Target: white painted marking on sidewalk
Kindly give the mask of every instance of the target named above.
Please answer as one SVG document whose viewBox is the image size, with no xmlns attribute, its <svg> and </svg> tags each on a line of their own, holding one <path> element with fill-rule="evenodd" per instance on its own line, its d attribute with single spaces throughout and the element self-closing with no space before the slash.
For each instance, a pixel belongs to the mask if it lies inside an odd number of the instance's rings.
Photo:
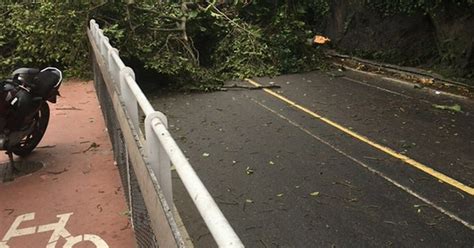
<svg viewBox="0 0 474 248">
<path fill-rule="evenodd" d="M 441 207 L 405 186 L 392 179 L 383 173 L 352 156 L 343 151 L 310 131 L 299 124 L 293 121 L 274 110 L 273 109 L 254 99 L 250 98 L 251 100 L 275 115 L 291 124 L 320 142 L 328 146 L 340 154 L 344 156 L 373 173 L 381 177 L 398 188 L 402 190 L 437 210 L 443 214 L 456 221 L 462 224 L 468 228 L 474 231 L 474 225 L 463 219 L 459 217 L 455 214 Z"/>
<path fill-rule="evenodd" d="M 5 247 L 9 247 L 7 246 L 6 246 L 6 242 L 10 239 L 14 237 L 16 237 L 33 234 L 36 232 L 36 227 L 22 228 L 23 229 L 18 228 L 21 223 L 25 221 L 29 221 L 34 219 L 35 217 L 35 213 L 29 213 L 17 217 L 5 235 L 0 243 L 0 248 Z M 2 246 L 4 242 L 5 242 L 4 246 Z"/>
<path fill-rule="evenodd" d="M 105 241 L 100 237 L 96 235 L 91 234 L 87 234 L 72 236 L 70 232 L 66 230 L 66 225 L 70 217 L 73 213 L 60 214 L 55 217 L 59 218 L 58 222 L 37 226 L 25 228 L 18 228 L 22 222 L 27 221 L 34 220 L 35 216 L 35 213 L 29 213 L 18 216 L 14 221 L 0 243 L 0 248 L 9 248 L 11 247 L 7 244 L 10 239 L 23 236 L 30 235 L 37 233 L 53 231 L 46 247 L 47 248 L 55 248 L 57 243 L 60 238 L 64 238 L 66 242 L 62 248 L 71 248 L 75 245 L 82 242 L 88 241 L 95 245 L 95 247 L 100 248 L 107 248 L 109 247 Z"/>
</svg>

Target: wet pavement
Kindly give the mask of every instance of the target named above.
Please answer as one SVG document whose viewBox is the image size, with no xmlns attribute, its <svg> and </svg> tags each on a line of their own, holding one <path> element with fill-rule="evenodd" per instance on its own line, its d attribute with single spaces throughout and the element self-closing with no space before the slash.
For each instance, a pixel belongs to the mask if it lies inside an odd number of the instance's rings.
<svg viewBox="0 0 474 248">
<path fill-rule="evenodd" d="M 168 117 L 172 134 L 246 246 L 251 247 L 377 247 L 383 246 L 406 247 L 471 247 L 474 242 L 474 197 L 471 192 L 474 182 L 474 103 L 470 100 L 450 96 L 426 89 L 416 89 L 411 85 L 349 71 L 321 72 L 254 79 L 264 85 L 272 83 L 282 86 L 271 94 L 262 90 L 233 90 L 203 94 L 168 93 L 150 97 L 156 109 L 163 111 Z M 175 174 L 173 183 L 175 203 L 187 228 L 197 247 L 216 246 Z M 461 112 L 448 111 L 437 108 L 432 104 L 449 106 L 460 104 Z M 426 172 L 416 167 L 417 163 L 425 166 Z M 461 183 L 459 187 L 452 186 L 453 181 Z M 237 83 L 250 86 L 246 81 Z M 400 158 L 410 158 L 408 162 Z"/>
<path fill-rule="evenodd" d="M 14 181 L 0 184 L 0 247 L 45 247 L 49 244 L 58 247 L 77 244 L 75 247 L 135 247 L 135 238 L 128 216 L 127 208 L 117 168 L 114 164 L 111 146 L 92 82 L 65 82 L 61 87 L 61 97 L 56 104 L 50 104 L 51 116 L 48 129 L 42 141 L 29 157 L 23 159 L 16 157 L 14 159 L 26 165 L 33 162 L 40 162 L 45 166 L 34 172 L 15 178 Z M 6 155 L 2 155 L 1 163 L 5 164 L 8 160 Z"/>
</svg>

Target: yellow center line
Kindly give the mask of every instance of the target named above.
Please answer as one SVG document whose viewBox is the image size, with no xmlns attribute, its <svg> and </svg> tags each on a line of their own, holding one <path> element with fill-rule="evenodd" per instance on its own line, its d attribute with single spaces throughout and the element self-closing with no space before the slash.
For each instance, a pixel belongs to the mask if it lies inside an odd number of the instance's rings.
<svg viewBox="0 0 474 248">
<path fill-rule="evenodd" d="M 457 180 L 450 177 L 427 166 L 407 156 L 397 152 L 390 148 L 379 144 L 339 124 L 316 113 L 306 108 L 283 96 L 269 89 L 264 88 L 263 90 L 271 95 L 304 112 L 326 123 L 359 140 L 404 162 L 409 165 L 422 171 L 452 186 L 473 196 L 474 196 L 474 188 L 473 188 L 462 183 Z M 246 79 L 246 81 L 257 87 L 263 86 L 262 85 L 250 79 Z"/>
</svg>

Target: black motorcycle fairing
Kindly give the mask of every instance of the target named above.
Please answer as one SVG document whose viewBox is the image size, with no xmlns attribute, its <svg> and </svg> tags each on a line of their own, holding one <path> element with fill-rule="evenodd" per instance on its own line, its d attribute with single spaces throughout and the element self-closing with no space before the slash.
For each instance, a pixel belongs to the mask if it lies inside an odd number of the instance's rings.
<svg viewBox="0 0 474 248">
<path fill-rule="evenodd" d="M 41 105 L 41 99 L 35 98 L 31 93 L 24 89 L 20 88 L 16 93 L 15 97 L 10 101 L 11 107 L 6 127 L 11 130 L 21 130 L 31 121 L 40 105 Z"/>
<path fill-rule="evenodd" d="M 58 89 L 60 84 L 62 80 L 62 76 L 58 70 L 54 68 L 55 69 L 45 69 L 38 73 L 34 80 L 34 84 L 32 88 L 32 93 L 38 96 L 43 97 L 43 99 L 48 100 L 51 98 L 52 102 L 53 102 L 55 96 L 59 95 Z"/>
</svg>

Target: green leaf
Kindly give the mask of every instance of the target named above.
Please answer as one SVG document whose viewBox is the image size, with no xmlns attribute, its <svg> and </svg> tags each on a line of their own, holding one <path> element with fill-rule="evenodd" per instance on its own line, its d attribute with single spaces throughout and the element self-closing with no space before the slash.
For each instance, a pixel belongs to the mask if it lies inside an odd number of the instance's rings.
<svg viewBox="0 0 474 248">
<path fill-rule="evenodd" d="M 188 13 L 188 17 L 190 18 L 194 18 L 198 16 L 199 12 L 197 11 L 192 11 Z"/>
<path fill-rule="evenodd" d="M 446 105 L 441 105 L 433 104 L 432 106 L 437 109 L 446 110 L 456 112 L 462 112 L 461 107 L 459 104 L 455 104 L 450 106 Z"/>
<path fill-rule="evenodd" d="M 310 196 L 319 196 L 320 192 L 316 192 L 318 191 L 310 193 Z"/>
</svg>

